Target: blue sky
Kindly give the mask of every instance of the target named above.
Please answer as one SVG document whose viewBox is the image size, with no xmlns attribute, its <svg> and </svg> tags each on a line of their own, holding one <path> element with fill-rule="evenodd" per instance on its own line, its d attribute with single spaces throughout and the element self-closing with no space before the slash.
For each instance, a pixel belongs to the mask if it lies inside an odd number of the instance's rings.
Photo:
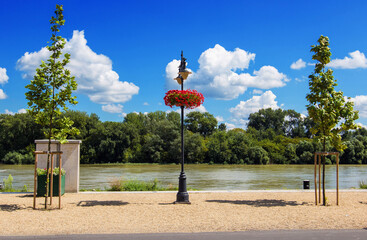
<svg viewBox="0 0 367 240">
<path fill-rule="evenodd" d="M 64 5 L 65 24 L 60 33 L 68 42 L 65 50 L 71 54 L 69 68 L 80 86 L 76 94 L 79 103 L 73 109 L 98 114 L 103 121 L 122 121 L 125 114 L 132 112 L 176 111 L 164 105 L 163 97 L 167 90 L 180 87 L 173 79 L 177 74 L 178 61 L 182 50 L 193 73 L 185 83 L 185 88 L 196 89 L 204 94 L 205 104 L 197 110 L 210 112 L 229 127 L 245 127 L 248 115 L 264 107 L 292 109 L 307 115 L 305 97 L 308 92 L 308 77 L 313 71 L 310 48 L 322 34 L 329 37 L 332 56 L 330 65 L 339 84 L 336 90 L 341 90 L 355 102 L 355 109 L 360 111 L 359 123 L 367 126 L 367 44 L 367 14 L 367 1 L 166 1 L 49 1 L 33 1 L 3 0 L 0 9 L 0 113 L 18 113 L 27 108 L 25 89 L 40 61 L 48 56 L 45 47 L 51 36 L 49 20 L 53 14 L 56 4 Z"/>
</svg>

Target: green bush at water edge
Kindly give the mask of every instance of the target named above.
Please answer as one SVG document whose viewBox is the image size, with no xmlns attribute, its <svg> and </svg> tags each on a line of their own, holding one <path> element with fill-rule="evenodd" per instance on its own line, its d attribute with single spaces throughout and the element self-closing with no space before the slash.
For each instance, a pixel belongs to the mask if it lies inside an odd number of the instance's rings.
<svg viewBox="0 0 367 240">
<path fill-rule="evenodd" d="M 359 186 L 360 184 L 360 189 L 367 189 L 367 183 L 363 182 L 365 181 L 360 181 L 360 182 Z"/>
<path fill-rule="evenodd" d="M 4 178 L 3 181 L 4 184 L 3 189 L 0 189 L 0 192 L 26 192 L 28 191 L 27 186 L 28 185 L 24 185 L 22 189 L 21 190 L 17 190 L 13 188 L 13 178 L 10 173 L 8 177 L 9 178 Z"/>
<path fill-rule="evenodd" d="M 129 180 L 120 179 L 116 179 L 111 182 L 108 191 L 163 191 L 178 190 L 178 188 L 171 185 L 164 187 L 161 185 L 157 179 L 155 179 L 152 181 Z"/>
</svg>

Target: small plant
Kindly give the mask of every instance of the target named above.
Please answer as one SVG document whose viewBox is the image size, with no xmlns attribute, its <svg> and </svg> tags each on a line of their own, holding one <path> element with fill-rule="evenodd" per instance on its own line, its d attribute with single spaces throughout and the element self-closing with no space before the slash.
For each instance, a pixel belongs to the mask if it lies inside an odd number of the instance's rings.
<svg viewBox="0 0 367 240">
<path fill-rule="evenodd" d="M 37 168 L 37 176 L 45 175 L 47 174 L 47 170 L 46 168 L 42 169 L 41 168 Z M 53 174 L 54 176 L 58 176 L 59 174 L 59 168 L 54 168 L 53 170 Z M 62 168 L 61 170 L 62 176 L 66 174 L 64 173 L 66 173 L 64 169 Z M 51 169 L 50 170 L 51 172 Z"/>
<path fill-rule="evenodd" d="M 360 189 L 367 189 L 367 183 L 363 182 L 365 181 L 360 181 L 359 185 Z"/>
<path fill-rule="evenodd" d="M 165 191 L 174 190 L 178 189 L 171 186 L 171 185 L 167 187 L 163 187 L 156 178 L 152 181 L 147 181 L 149 182 L 137 180 L 133 180 L 115 179 L 110 183 L 110 187 L 107 191 Z"/>
<path fill-rule="evenodd" d="M 9 178 L 4 178 L 3 181 L 4 184 L 3 189 L 0 189 L 0 192 L 28 192 L 27 185 L 24 185 L 22 189 L 21 190 L 17 189 L 14 189 L 13 186 L 13 180 L 14 180 L 12 176 L 11 175 L 10 173 L 8 177 Z"/>
<path fill-rule="evenodd" d="M 25 184 L 21 190 L 21 192 L 28 192 L 27 184 L 26 186 Z"/>
<path fill-rule="evenodd" d="M 13 176 L 12 178 L 11 174 L 9 174 L 8 178 L 3 179 L 4 184 L 4 188 L 3 191 L 6 192 L 10 192 L 14 191 L 13 186 Z"/>
</svg>

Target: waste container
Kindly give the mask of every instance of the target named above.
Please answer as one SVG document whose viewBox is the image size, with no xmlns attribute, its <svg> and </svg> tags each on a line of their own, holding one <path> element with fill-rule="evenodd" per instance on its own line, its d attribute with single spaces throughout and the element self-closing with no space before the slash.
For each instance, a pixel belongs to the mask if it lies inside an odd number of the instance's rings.
<svg viewBox="0 0 367 240">
<path fill-rule="evenodd" d="M 303 183 L 303 189 L 310 189 L 310 181 L 308 180 L 304 180 Z"/>
</svg>

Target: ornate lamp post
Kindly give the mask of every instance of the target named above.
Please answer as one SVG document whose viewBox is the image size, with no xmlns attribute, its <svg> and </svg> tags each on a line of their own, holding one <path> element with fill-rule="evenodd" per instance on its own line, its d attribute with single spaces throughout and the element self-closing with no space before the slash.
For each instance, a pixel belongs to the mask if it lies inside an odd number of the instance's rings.
<svg viewBox="0 0 367 240">
<path fill-rule="evenodd" d="M 181 86 L 181 90 L 170 90 L 165 94 L 164 100 L 166 105 L 171 107 L 176 106 L 181 108 L 181 172 L 179 178 L 179 189 L 175 203 L 181 203 L 190 204 L 189 197 L 187 190 L 186 183 L 186 175 L 184 171 L 184 112 L 184 108 L 192 109 L 200 106 L 204 101 L 203 95 L 195 90 L 184 90 L 183 83 L 191 73 L 186 68 L 186 60 L 183 56 L 183 52 L 181 52 L 181 62 L 179 68 L 179 75 L 175 79 Z"/>
<path fill-rule="evenodd" d="M 186 179 L 186 175 L 184 171 L 184 106 L 181 106 L 181 172 L 179 178 L 179 189 L 177 194 L 175 203 L 185 203 L 190 204 L 189 197 L 189 195 L 187 191 Z M 181 91 L 183 91 L 184 80 L 186 80 L 189 74 L 191 74 L 192 73 L 187 70 L 186 69 L 186 58 L 183 57 L 183 51 L 181 51 L 181 62 L 179 68 L 179 74 L 177 78 L 174 79 L 181 85 Z"/>
</svg>

